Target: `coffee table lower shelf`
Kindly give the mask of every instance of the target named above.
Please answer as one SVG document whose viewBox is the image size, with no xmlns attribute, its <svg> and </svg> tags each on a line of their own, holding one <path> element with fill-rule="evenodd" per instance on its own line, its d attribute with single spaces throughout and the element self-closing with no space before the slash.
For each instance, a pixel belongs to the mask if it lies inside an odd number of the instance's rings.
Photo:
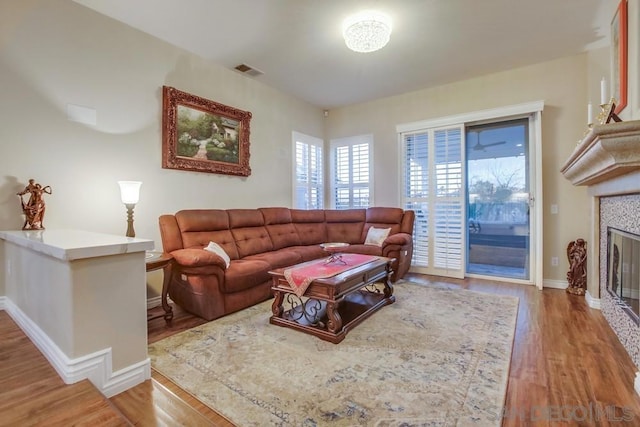
<svg viewBox="0 0 640 427">
<path fill-rule="evenodd" d="M 318 322 L 314 324 L 312 320 L 306 319 L 301 313 L 290 310 L 284 311 L 282 317 L 271 316 L 270 321 L 271 324 L 293 328 L 308 333 L 326 341 L 337 343 L 341 342 L 349 331 L 382 307 L 391 304 L 396 300 L 393 296 L 387 298 L 382 295 L 372 295 L 365 298 L 361 296 L 358 291 L 358 294 L 352 294 L 347 296 L 340 302 L 337 310 L 342 322 L 342 327 L 335 332 L 328 330 L 329 318 L 326 312 L 328 303 L 324 301 L 312 300 L 319 305 L 317 314 Z M 372 299 L 378 301 L 371 304 Z M 364 299 L 369 302 L 363 303 Z"/>
<path fill-rule="evenodd" d="M 331 279 L 316 280 L 310 284 L 304 297 L 300 298 L 292 292 L 280 271 L 272 272 L 274 283 L 272 287 L 275 297 L 272 307 L 271 324 L 295 329 L 336 344 L 344 340 L 348 332 L 384 306 L 394 303 L 393 288 L 389 280 L 391 273 L 391 259 L 380 257 L 377 261 L 357 267 Z M 284 309 L 285 303 L 288 309 Z"/>
</svg>

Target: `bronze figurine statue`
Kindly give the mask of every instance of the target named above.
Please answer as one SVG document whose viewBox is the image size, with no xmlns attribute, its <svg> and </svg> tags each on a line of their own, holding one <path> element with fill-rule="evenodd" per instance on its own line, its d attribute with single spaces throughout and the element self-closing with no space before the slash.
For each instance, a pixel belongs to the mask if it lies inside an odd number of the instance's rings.
<svg viewBox="0 0 640 427">
<path fill-rule="evenodd" d="M 44 230 L 43 219 L 45 211 L 45 203 L 43 199 L 43 194 L 52 194 L 51 187 L 49 186 L 42 187 L 40 183 L 35 183 L 35 179 L 30 179 L 28 184 L 23 191 L 16 194 L 20 197 L 23 212 L 25 216 L 25 221 L 22 230 Z M 30 194 L 29 200 L 26 203 L 23 196 L 28 193 Z"/>
<path fill-rule="evenodd" d="M 586 264 L 587 252 L 586 241 L 583 239 L 577 239 L 577 240 L 570 242 L 567 248 L 567 253 L 570 269 L 567 273 L 568 288 L 567 286 L 566 292 L 578 295 L 583 295 L 586 293 L 587 277 Z"/>
</svg>

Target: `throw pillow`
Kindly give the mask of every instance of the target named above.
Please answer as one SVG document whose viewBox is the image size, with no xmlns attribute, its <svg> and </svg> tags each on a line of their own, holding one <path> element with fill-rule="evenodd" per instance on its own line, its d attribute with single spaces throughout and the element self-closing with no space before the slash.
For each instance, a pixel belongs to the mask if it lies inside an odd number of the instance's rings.
<svg viewBox="0 0 640 427">
<path fill-rule="evenodd" d="M 391 228 L 384 228 L 386 229 L 372 227 L 369 228 L 365 242 L 365 244 L 371 245 L 382 246 L 383 241 L 387 238 L 390 232 Z"/>
<path fill-rule="evenodd" d="M 216 243 L 211 241 L 208 246 L 203 249 L 214 253 L 221 257 L 225 262 L 226 263 L 226 267 L 228 268 L 230 264 L 230 258 L 228 255 L 221 246 Z"/>
</svg>

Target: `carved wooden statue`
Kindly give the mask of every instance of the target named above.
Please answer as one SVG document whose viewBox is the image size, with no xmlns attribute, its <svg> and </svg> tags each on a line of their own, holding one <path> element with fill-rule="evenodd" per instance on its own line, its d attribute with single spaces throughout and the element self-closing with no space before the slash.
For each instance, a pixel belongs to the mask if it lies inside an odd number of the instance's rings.
<svg viewBox="0 0 640 427">
<path fill-rule="evenodd" d="M 43 219 L 45 211 L 45 203 L 43 199 L 43 194 L 51 194 L 52 192 L 50 186 L 42 187 L 39 183 L 35 183 L 34 179 L 30 179 L 28 184 L 23 191 L 17 193 L 21 200 L 22 209 L 25 216 L 25 221 L 22 230 L 44 230 Z M 25 202 L 23 196 L 28 193 L 30 194 L 29 200 Z"/>
<path fill-rule="evenodd" d="M 582 239 L 577 239 L 577 240 L 570 242 L 567 248 L 567 255 L 570 266 L 570 269 L 567 273 L 568 286 L 566 290 L 567 292 L 578 295 L 583 295 L 586 293 L 587 277 L 586 266 L 587 252 L 586 241 Z"/>
</svg>

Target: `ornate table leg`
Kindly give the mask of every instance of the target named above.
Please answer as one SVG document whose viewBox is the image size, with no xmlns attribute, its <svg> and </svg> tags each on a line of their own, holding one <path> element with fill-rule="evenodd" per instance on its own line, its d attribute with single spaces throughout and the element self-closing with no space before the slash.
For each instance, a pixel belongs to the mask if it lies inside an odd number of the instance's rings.
<svg viewBox="0 0 640 427">
<path fill-rule="evenodd" d="M 394 291 L 393 286 L 390 280 L 391 276 L 393 273 L 390 262 L 386 267 L 387 271 L 387 275 L 384 281 L 384 290 L 383 290 L 385 298 L 389 299 L 390 298 L 392 297 Z"/>
<path fill-rule="evenodd" d="M 331 332 L 335 334 L 339 332 L 342 328 L 342 319 L 340 315 L 337 310 L 340 302 L 328 302 L 326 310 L 327 310 L 328 321 L 327 324 L 327 329 Z"/>
<path fill-rule="evenodd" d="M 274 288 L 274 300 L 272 304 L 272 311 L 273 317 L 282 318 L 284 309 L 283 308 L 283 304 L 284 296 L 282 291 L 276 290 Z"/>
<path fill-rule="evenodd" d="M 168 293 L 168 289 L 172 276 L 172 272 L 173 262 L 169 262 L 163 269 L 163 283 L 161 297 L 161 304 L 164 311 L 165 311 L 164 318 L 167 323 L 170 323 L 173 317 L 173 312 L 172 308 L 168 303 L 168 299 L 167 297 Z"/>
</svg>

